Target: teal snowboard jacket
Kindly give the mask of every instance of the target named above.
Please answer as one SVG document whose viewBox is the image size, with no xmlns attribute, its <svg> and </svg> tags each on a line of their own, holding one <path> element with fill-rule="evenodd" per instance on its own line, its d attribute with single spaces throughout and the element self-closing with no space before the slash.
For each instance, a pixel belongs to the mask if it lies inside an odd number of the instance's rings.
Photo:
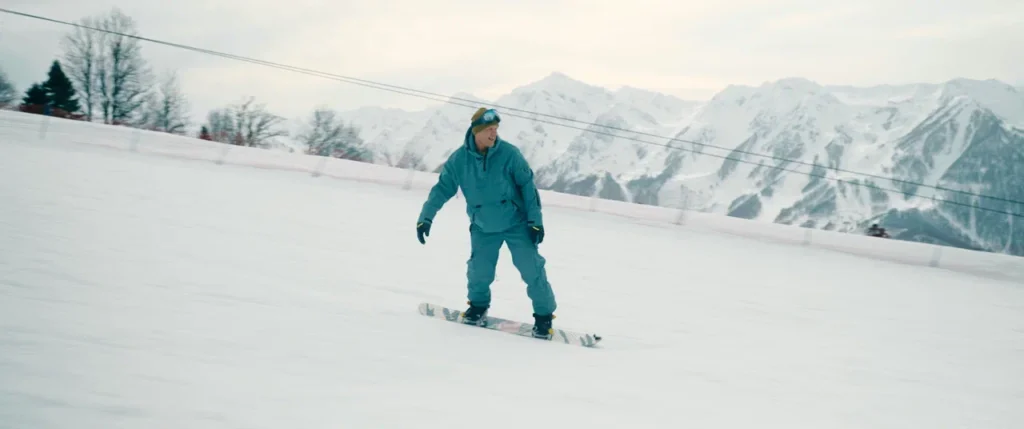
<svg viewBox="0 0 1024 429">
<path fill-rule="evenodd" d="M 431 222 L 441 208 L 460 188 L 466 200 L 466 211 L 471 224 L 484 232 L 501 232 L 520 225 L 543 225 L 539 192 L 535 185 L 533 172 L 519 148 L 498 137 L 494 146 L 489 149 L 486 154 L 481 154 L 476 148 L 473 134 L 468 129 L 462 146 L 451 154 L 441 167 L 438 181 L 432 188 L 421 210 L 419 220 Z"/>
</svg>

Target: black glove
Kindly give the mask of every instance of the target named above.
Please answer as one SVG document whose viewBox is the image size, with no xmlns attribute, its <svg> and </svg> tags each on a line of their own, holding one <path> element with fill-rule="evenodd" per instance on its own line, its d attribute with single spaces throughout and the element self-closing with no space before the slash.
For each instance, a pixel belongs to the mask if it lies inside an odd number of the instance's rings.
<svg viewBox="0 0 1024 429">
<path fill-rule="evenodd" d="M 535 225 L 531 223 L 529 226 L 529 231 L 530 237 L 534 244 L 539 244 L 543 241 L 545 233 L 543 225 Z"/>
<path fill-rule="evenodd" d="M 425 244 L 424 236 L 429 236 L 429 232 L 431 227 L 431 221 L 426 220 L 420 221 L 417 225 L 416 229 L 418 238 L 421 244 Z"/>
</svg>

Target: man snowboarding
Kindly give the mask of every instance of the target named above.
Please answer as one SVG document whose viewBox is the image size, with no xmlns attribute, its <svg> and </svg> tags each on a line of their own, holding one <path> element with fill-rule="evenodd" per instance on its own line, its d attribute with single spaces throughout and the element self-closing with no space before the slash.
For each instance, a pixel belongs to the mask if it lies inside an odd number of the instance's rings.
<svg viewBox="0 0 1024 429">
<path fill-rule="evenodd" d="M 417 226 L 418 240 L 424 245 L 437 211 L 461 188 L 466 201 L 466 211 L 470 220 L 471 256 L 467 262 L 468 302 L 469 306 L 464 315 L 465 323 L 483 325 L 492 299 L 490 287 L 494 279 L 499 253 L 503 243 L 507 244 L 514 264 L 526 286 L 528 297 L 532 300 L 534 322 L 533 335 L 539 338 L 550 338 L 552 334 L 552 321 L 556 307 L 555 297 L 546 275 L 545 260 L 538 252 L 538 246 L 543 240 L 544 234 L 539 193 L 535 185 L 532 170 L 519 149 L 497 135 L 500 116 L 492 109 L 479 108 L 473 115 L 462 145 L 451 154 L 440 169 L 440 176 L 422 207 Z"/>
</svg>

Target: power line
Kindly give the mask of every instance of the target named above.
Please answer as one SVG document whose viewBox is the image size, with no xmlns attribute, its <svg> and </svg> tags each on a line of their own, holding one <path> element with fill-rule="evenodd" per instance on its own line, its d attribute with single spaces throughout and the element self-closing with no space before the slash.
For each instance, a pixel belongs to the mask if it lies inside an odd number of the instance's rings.
<svg viewBox="0 0 1024 429">
<path fill-rule="evenodd" d="M 675 147 L 670 145 L 648 142 L 629 137 L 617 135 L 600 131 L 589 130 L 582 128 L 559 124 L 547 121 L 539 120 L 536 121 L 556 125 L 560 125 L 580 130 L 587 131 L 598 134 L 621 138 L 638 142 L 658 146 L 705 155 L 728 160 L 760 166 L 774 170 L 796 173 L 841 183 L 870 188 L 888 192 L 903 194 L 905 196 L 915 196 L 941 203 L 961 206 L 1001 214 L 1024 218 L 1024 214 L 1019 214 L 1007 211 L 998 210 L 971 204 L 937 198 L 932 196 L 925 196 L 909 192 L 889 188 L 885 188 L 864 182 L 847 180 L 829 177 L 823 174 L 817 174 L 787 168 L 780 166 L 768 167 L 756 162 L 731 157 L 723 155 L 705 153 L 694 150 Z M 1016 202 L 1018 205 L 1023 203 Z"/>
<path fill-rule="evenodd" d="M 477 102 L 473 100 L 367 80 L 245 57 L 180 44 L 90 27 L 83 25 L 0 8 L 1 11 L 32 18 L 104 32 L 164 45 L 257 64 L 343 81 L 359 85 L 446 103 L 459 105 L 471 108 L 476 107 Z M 820 166 L 818 164 L 766 154 L 752 152 L 689 140 L 662 136 L 641 131 L 630 130 L 604 124 L 593 123 L 580 120 L 489 103 L 493 107 L 508 111 L 514 111 L 592 126 L 672 141 L 714 148 L 747 155 L 813 167 Z M 1015 204 L 1024 204 L 1020 201 L 937 186 L 834 167 L 827 167 L 832 171 L 863 176 L 876 179 L 917 186 Z M 510 116 L 536 120 L 532 117 L 508 114 Z M 460 101 L 471 104 L 454 103 L 452 100 Z M 664 147 L 676 149 L 674 146 L 658 145 Z M 545 122 L 556 126 L 561 124 Z M 589 128 L 581 131 L 590 132 Z"/>
<path fill-rule="evenodd" d="M 88 26 L 81 24 L 0 8 L 2 12 L 45 21 L 97 31 L 206 54 L 345 82 L 382 90 L 475 109 L 478 103 L 472 100 L 356 78 L 256 59 L 170 42 Z M 594 123 L 511 107 L 491 104 L 491 106 L 504 110 L 520 112 L 583 124 L 589 127 L 599 127 L 622 132 L 653 137 L 664 140 L 681 142 L 724 150 L 733 153 L 739 153 L 791 163 L 824 168 L 832 171 L 865 176 L 873 178 L 966 195 L 979 198 L 986 198 L 1024 206 L 1024 202 L 998 197 L 990 196 L 865 173 L 858 172 L 797 160 L 746 151 L 676 138 L 671 138 L 643 132 L 624 129 L 608 125 Z M 936 202 L 961 206 L 1018 217 L 1024 217 L 1024 215 L 919 194 L 881 187 L 863 182 L 846 180 L 776 166 L 770 168 L 848 184 L 932 200 Z M 659 143 L 651 142 L 605 132 L 548 121 L 529 116 L 506 113 L 506 115 L 567 128 L 634 141 L 640 143 L 724 159 L 763 167 L 763 165 L 752 161 Z M 472 104 L 458 103 L 454 101 L 461 101 Z"/>
</svg>

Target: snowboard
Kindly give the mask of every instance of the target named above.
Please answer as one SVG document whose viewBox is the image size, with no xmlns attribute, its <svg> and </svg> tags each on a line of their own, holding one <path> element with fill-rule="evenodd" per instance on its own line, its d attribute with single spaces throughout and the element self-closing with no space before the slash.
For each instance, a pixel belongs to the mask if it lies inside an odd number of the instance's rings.
<svg viewBox="0 0 1024 429">
<path fill-rule="evenodd" d="M 463 318 L 463 311 L 429 303 L 421 303 L 418 308 L 421 315 L 456 323 L 465 324 L 472 327 L 479 327 L 545 341 L 550 341 L 586 347 L 594 347 L 603 339 L 598 335 L 554 327 L 551 339 L 537 338 L 532 335 L 533 324 L 494 316 L 490 315 L 486 316 L 486 323 L 482 325 L 464 323 Z"/>
</svg>

